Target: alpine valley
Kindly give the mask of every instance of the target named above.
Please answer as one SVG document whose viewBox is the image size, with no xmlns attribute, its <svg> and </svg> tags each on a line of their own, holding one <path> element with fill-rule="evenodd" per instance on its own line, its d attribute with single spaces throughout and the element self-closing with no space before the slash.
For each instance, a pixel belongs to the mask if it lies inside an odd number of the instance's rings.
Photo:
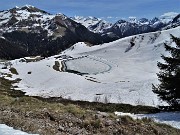
<svg viewBox="0 0 180 135">
<path fill-rule="evenodd" d="M 156 62 L 163 62 L 162 55 L 169 56 L 169 52 L 165 50 L 164 44 L 174 48 L 176 44 L 172 37 L 180 38 L 180 13 L 170 12 L 152 19 L 131 17 L 128 19 L 121 19 L 114 23 L 111 23 L 96 17 L 79 17 L 81 16 L 69 17 L 60 13 L 54 15 L 30 5 L 20 7 L 15 7 L 11 9 L 0 11 L 0 123 L 15 127 L 18 129 L 31 133 L 54 135 L 84 135 L 89 134 L 106 135 L 117 135 L 121 134 L 126 135 L 159 135 L 163 134 L 172 135 L 180 135 L 180 118 L 179 112 L 159 112 L 166 109 L 157 108 L 160 106 L 168 106 L 167 102 L 160 100 L 158 96 L 152 90 L 152 84 L 156 85 L 160 83 L 157 74 L 159 70 Z M 0 124 L 0 130 L 4 129 L 11 130 L 7 126 Z M 171 126 L 155 123 L 159 122 L 171 125 Z M 16 131 L 7 131 L 10 134 Z M 155 114 L 145 114 L 147 113 L 157 113 Z M 6 131 L 0 131 L 2 134 Z M 155 118 L 154 122 L 151 118 Z"/>
<path fill-rule="evenodd" d="M 158 18 L 150 20 L 144 18 L 140 19 L 132 18 L 128 21 L 124 20 L 119 20 L 114 25 L 105 21 L 94 17 L 82 18 L 84 17 L 73 17 L 69 18 L 62 14 L 51 15 L 51 14 L 32 6 L 25 6 L 23 7 L 16 7 L 9 10 L 1 11 L 0 14 L 1 19 L 0 24 L 0 31 L 1 35 L 0 42 L 0 57 L 3 59 L 9 59 L 20 58 L 11 61 L 12 66 L 17 70 L 18 75 L 12 75 L 13 78 L 18 78 L 22 79 L 17 85 L 19 89 L 25 91 L 28 95 L 48 97 L 57 97 L 70 98 L 74 100 L 83 100 L 92 101 L 97 100 L 103 103 L 106 98 L 106 102 L 125 103 L 136 105 L 140 104 L 154 106 L 160 105 L 161 103 L 152 91 L 152 83 L 158 83 L 156 73 L 158 72 L 157 61 L 161 61 L 161 54 L 165 53 L 163 43 L 174 44 L 170 38 L 170 34 L 180 38 L 180 15 L 176 13 L 167 13 Z M 27 56 L 37 56 L 46 57 L 38 62 L 32 62 L 34 58 L 26 58 L 25 63 L 21 58 Z M 119 40 L 113 41 L 115 39 Z"/>
</svg>

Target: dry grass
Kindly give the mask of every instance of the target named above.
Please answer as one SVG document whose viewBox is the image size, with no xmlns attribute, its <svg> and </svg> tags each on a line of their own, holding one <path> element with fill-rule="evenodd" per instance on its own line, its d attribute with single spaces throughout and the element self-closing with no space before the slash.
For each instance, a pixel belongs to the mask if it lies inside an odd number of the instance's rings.
<svg viewBox="0 0 180 135">
<path fill-rule="evenodd" d="M 118 117 L 113 114 L 112 113 L 106 116 L 98 115 L 96 111 L 89 110 L 77 105 L 70 103 L 49 102 L 33 97 L 25 96 L 23 92 L 14 90 L 11 89 L 12 85 L 11 84 L 20 80 L 13 81 L 9 81 L 3 78 L 0 78 L 1 83 L 0 92 L 0 122 L 6 123 L 6 124 L 17 128 L 21 128 L 21 130 L 28 131 L 32 133 L 49 134 L 56 134 L 62 132 L 62 134 L 66 134 L 66 131 L 60 131 L 57 127 L 58 123 L 65 128 L 69 129 L 73 127 L 86 130 L 89 134 L 121 134 L 128 135 L 137 133 L 140 135 L 146 134 L 147 135 L 176 135 L 180 134 L 180 130 L 178 130 L 164 124 L 156 124 L 153 120 L 145 118 L 141 120 L 134 120 L 128 116 Z M 106 104 L 104 107 L 107 105 L 109 110 L 111 104 Z M 110 121 L 110 124 L 107 124 L 107 121 Z M 116 121 L 117 118 L 120 121 Z M 4 114 L 4 109 L 6 111 Z"/>
</svg>

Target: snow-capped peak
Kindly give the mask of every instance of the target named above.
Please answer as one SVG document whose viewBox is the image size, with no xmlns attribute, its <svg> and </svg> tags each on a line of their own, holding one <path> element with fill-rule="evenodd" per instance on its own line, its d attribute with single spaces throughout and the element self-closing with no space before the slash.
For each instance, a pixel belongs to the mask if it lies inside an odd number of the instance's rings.
<svg viewBox="0 0 180 135">
<path fill-rule="evenodd" d="M 94 17 L 90 16 L 86 17 L 80 16 L 74 16 L 76 17 L 71 17 L 71 19 L 78 23 L 80 23 L 90 30 L 91 31 L 95 32 L 96 33 L 100 33 L 104 31 L 105 29 L 109 28 L 112 24 L 108 22 L 106 22 L 106 21 L 99 18 Z"/>
<path fill-rule="evenodd" d="M 129 18 L 129 22 L 133 23 L 137 23 L 137 18 L 132 16 L 130 17 Z"/>
<path fill-rule="evenodd" d="M 144 25 L 144 24 L 148 25 L 149 24 L 149 20 L 146 18 L 142 18 L 138 20 L 138 23 Z"/>
<path fill-rule="evenodd" d="M 97 24 L 97 23 L 102 19 L 94 17 L 90 16 L 86 17 L 80 16 L 74 16 L 76 17 L 71 17 L 71 19 L 72 19 L 78 23 L 80 23 L 86 27 L 90 27 L 89 26 Z"/>
<path fill-rule="evenodd" d="M 33 9 L 34 8 L 38 9 L 38 8 L 35 7 L 31 5 L 16 6 L 13 8 L 12 9 L 16 9 L 17 10 Z M 11 9 L 8 9 L 11 10 Z M 39 9 L 40 10 L 40 9 Z"/>
<path fill-rule="evenodd" d="M 164 23 L 168 23 L 174 19 L 172 18 L 174 18 L 179 14 L 175 12 L 167 12 L 169 13 L 165 13 L 159 17 L 162 22 Z"/>
<path fill-rule="evenodd" d="M 21 7 L 15 6 L 16 9 L 19 9 Z"/>
<path fill-rule="evenodd" d="M 27 4 L 23 7 L 31 8 L 35 8 L 35 7 L 31 5 L 27 5 Z"/>
<path fill-rule="evenodd" d="M 90 20 L 97 21 L 102 20 L 100 18 L 92 17 L 93 16 L 89 16 L 85 19 Z"/>
<path fill-rule="evenodd" d="M 57 13 L 56 16 L 62 16 L 67 17 L 67 16 L 61 13 Z"/>
<path fill-rule="evenodd" d="M 168 12 L 166 13 L 165 13 L 159 17 L 166 18 L 171 18 L 171 19 L 177 16 L 179 14 L 175 12 Z"/>
<path fill-rule="evenodd" d="M 84 18 L 83 16 L 73 16 L 75 17 L 71 17 L 74 18 L 76 20 L 80 20 Z"/>
<path fill-rule="evenodd" d="M 46 29 L 48 28 L 50 20 L 53 18 L 54 18 L 55 15 L 52 15 L 48 13 L 47 12 L 30 5 L 24 5 L 26 6 L 18 7 L 17 6 L 11 9 L 2 11 L 0 13 L 0 19 L 1 17 L 0 26 L 0 31 L 5 31 L 9 32 L 20 29 L 34 28 L 38 26 L 43 28 Z M 16 24 L 16 27 L 11 27 L 12 24 Z M 22 23 L 22 21 L 26 22 L 26 25 Z M 31 23 L 32 22 L 34 23 Z M 30 25 L 27 25 L 28 24 Z M 49 31 L 48 32 L 49 34 Z"/>
</svg>

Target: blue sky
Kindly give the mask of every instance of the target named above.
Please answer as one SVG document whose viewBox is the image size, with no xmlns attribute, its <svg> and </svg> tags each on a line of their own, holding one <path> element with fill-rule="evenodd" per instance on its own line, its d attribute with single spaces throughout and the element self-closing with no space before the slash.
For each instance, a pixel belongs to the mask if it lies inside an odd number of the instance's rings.
<svg viewBox="0 0 180 135">
<path fill-rule="evenodd" d="M 93 16 L 102 18 L 103 16 L 107 21 L 107 19 L 112 21 L 117 20 L 123 18 L 127 18 L 130 16 L 135 16 L 139 18 L 143 17 L 150 18 L 151 18 L 155 16 L 159 16 L 167 12 L 176 12 L 180 13 L 180 0 L 0 0 L 0 10 L 3 10 L 11 8 L 15 6 L 22 6 L 26 4 L 35 6 L 39 8 L 47 11 L 54 14 L 57 13 L 62 13 L 68 16 L 76 16 L 74 15 L 83 16 Z"/>
</svg>

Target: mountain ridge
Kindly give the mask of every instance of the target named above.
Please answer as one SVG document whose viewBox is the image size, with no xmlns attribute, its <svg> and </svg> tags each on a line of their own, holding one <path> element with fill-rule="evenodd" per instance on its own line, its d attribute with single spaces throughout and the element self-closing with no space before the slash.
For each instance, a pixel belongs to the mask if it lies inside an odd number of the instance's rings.
<svg viewBox="0 0 180 135">
<path fill-rule="evenodd" d="M 103 20 L 99 18 L 94 19 L 94 17 L 88 18 L 90 17 L 81 17 L 71 18 L 75 21 L 82 24 L 83 25 L 91 31 L 96 32 L 94 33 L 99 33 L 103 35 L 111 36 L 114 35 L 117 39 L 120 38 L 133 35 L 150 32 L 154 32 L 160 30 L 173 28 L 179 26 L 180 26 L 180 22 L 178 18 L 180 18 L 180 14 L 179 13 L 171 12 L 167 12 L 169 13 L 164 13 L 164 14 L 158 17 L 155 17 L 151 19 L 143 18 L 138 19 L 135 17 L 129 17 L 129 19 L 121 19 L 117 21 L 114 23 L 110 23 Z M 104 22 L 104 27 L 102 27 L 98 24 L 101 22 L 99 21 Z M 87 22 L 86 22 L 88 19 L 88 25 Z"/>
<path fill-rule="evenodd" d="M 8 10 L 0 11 L 0 36 L 3 36 L 9 43 L 19 47 L 26 51 L 23 53 L 31 55 L 39 55 L 48 56 L 56 54 L 76 43 L 81 41 L 88 42 L 92 44 L 99 44 L 104 42 L 100 35 L 97 34 L 90 31 L 84 26 L 80 24 L 75 22 L 63 14 L 59 13 L 60 14 L 53 15 L 35 7 L 31 6 L 25 6 L 21 7 L 16 7 Z M 5 56 L 4 56 L 0 58 L 5 58 Z M 0 45 L 3 46 L 3 44 Z"/>
<path fill-rule="evenodd" d="M 144 18 L 138 20 L 132 17 L 130 21 L 124 20 L 120 20 L 113 24 L 98 18 L 92 17 L 85 18 L 76 16 L 75 20 L 61 13 L 55 14 L 54 15 L 30 5 L 26 5 L 21 7 L 15 7 L 11 9 L 7 10 L 0 11 L 0 36 L 4 37 L 13 47 L 21 48 L 24 52 L 19 54 L 34 55 L 50 56 L 57 54 L 68 48 L 74 44 L 78 42 L 87 42 L 92 45 L 96 44 L 100 44 L 113 41 L 121 38 L 133 35 L 157 31 L 165 29 L 170 29 L 175 27 L 180 26 L 180 17 L 178 14 L 175 18 L 171 17 L 168 18 L 174 19 L 170 22 L 165 24 L 161 22 L 159 18 L 155 18 L 151 20 Z M 18 57 L 12 57 L 8 57 L 4 55 L 0 57 L 6 59 L 13 59 Z M 2 42 L 0 38 L 0 45 L 3 46 Z M 10 54 L 7 49 L 5 54 Z M 3 55 L 2 49 L 0 51 Z M 24 55 L 20 56 L 19 57 L 24 57 Z M 167 14 L 164 16 L 168 16 Z M 79 22 L 77 21 L 79 18 Z"/>
</svg>

